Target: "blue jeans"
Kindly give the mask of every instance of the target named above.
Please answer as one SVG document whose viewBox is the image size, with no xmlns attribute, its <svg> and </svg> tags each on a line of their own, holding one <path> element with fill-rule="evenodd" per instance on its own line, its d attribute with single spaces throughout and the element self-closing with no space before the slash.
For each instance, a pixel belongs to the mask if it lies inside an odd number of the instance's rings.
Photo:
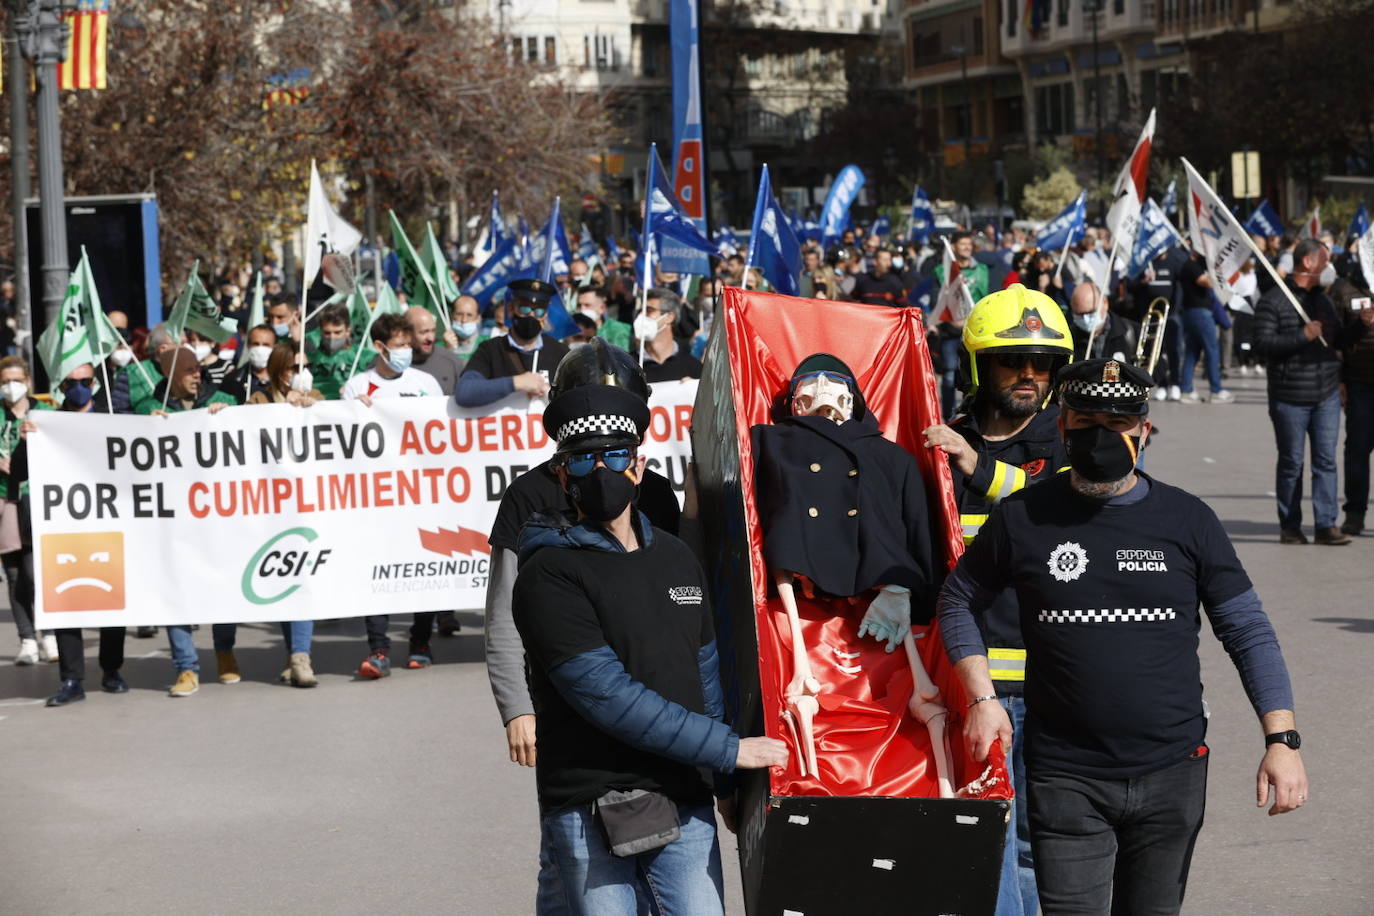
<svg viewBox="0 0 1374 916">
<path fill-rule="evenodd" d="M 679 806 L 681 837 L 669 845 L 625 859 L 610 854 L 601 829 L 587 804 L 541 818 L 541 846 L 547 847 L 557 886 L 541 880 L 536 908 L 538 916 L 560 913 L 575 916 L 631 916 L 642 913 L 666 916 L 723 914 L 723 878 L 713 810 L 710 806 Z"/>
<path fill-rule="evenodd" d="M 1094 916 L 1110 913 L 1161 916 L 1180 913 L 1193 849 L 1204 818 L 1208 760 L 1205 754 L 1186 759 L 1138 777 L 1127 779 L 1094 778 L 1060 772 L 1029 772 L 1029 807 L 1039 894 L 1046 914 Z"/>
<path fill-rule="evenodd" d="M 192 631 L 190 625 L 167 625 L 166 629 L 174 667 L 177 672 L 188 671 L 199 672 L 198 655 L 194 644 Z M 215 624 L 212 629 L 214 641 L 217 647 L 226 632 L 232 646 L 234 624 Z"/>
<path fill-rule="evenodd" d="M 1348 395 L 1345 409 L 1346 423 L 1346 437 L 1344 449 L 1345 501 L 1344 509 L 1346 513 L 1364 514 L 1367 510 L 1370 484 L 1370 457 L 1374 447 L 1374 386 L 1349 381 L 1347 385 Z"/>
<path fill-rule="evenodd" d="M 1270 400 L 1269 414 L 1274 427 L 1278 454 L 1275 489 L 1279 521 L 1282 529 L 1299 529 L 1302 525 L 1302 513 L 1304 449 L 1310 437 L 1312 468 L 1312 499 L 1315 524 L 1318 529 L 1335 526 L 1337 513 L 1337 448 L 1341 407 L 1338 392 L 1334 392 L 1318 405 L 1299 405 Z"/>
<path fill-rule="evenodd" d="M 941 405 L 944 422 L 948 422 L 958 405 L 957 373 L 962 347 L 962 337 L 940 339 L 941 377 Z"/>
<path fill-rule="evenodd" d="M 1223 389 L 1220 373 L 1218 338 L 1216 320 L 1211 310 L 1203 308 L 1185 308 L 1182 315 L 1185 342 L 1183 363 L 1180 374 L 1180 386 L 1183 393 L 1191 393 L 1194 389 L 1193 382 L 1194 368 L 1200 354 L 1204 356 L 1211 392 L 1215 394 Z"/>
<path fill-rule="evenodd" d="M 309 653 L 313 634 L 313 621 L 285 621 L 280 623 L 287 653 Z M 214 624 L 213 629 L 213 643 L 216 652 L 232 651 L 235 646 L 237 624 Z"/>
<path fill-rule="evenodd" d="M 1016 796 L 1012 803 L 1012 815 L 1005 844 L 995 916 L 1036 916 L 1039 907 L 1030 836 L 1026 787 L 1023 732 L 1025 713 L 1025 700 L 1019 696 L 1006 696 L 998 700 L 1010 718 L 1013 730 L 1013 742 L 1007 758 L 1007 768 Z"/>
</svg>

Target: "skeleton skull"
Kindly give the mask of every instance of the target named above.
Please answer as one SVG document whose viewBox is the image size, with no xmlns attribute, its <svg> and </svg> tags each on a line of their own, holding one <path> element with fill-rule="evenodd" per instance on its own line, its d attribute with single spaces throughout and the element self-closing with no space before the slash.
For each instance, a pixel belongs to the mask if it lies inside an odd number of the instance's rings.
<svg viewBox="0 0 1374 916">
<path fill-rule="evenodd" d="M 802 378 L 795 387 L 792 400 L 792 414 L 799 416 L 820 416 L 838 423 L 847 422 L 853 415 L 853 396 L 848 385 L 841 376 L 818 372 Z"/>
</svg>

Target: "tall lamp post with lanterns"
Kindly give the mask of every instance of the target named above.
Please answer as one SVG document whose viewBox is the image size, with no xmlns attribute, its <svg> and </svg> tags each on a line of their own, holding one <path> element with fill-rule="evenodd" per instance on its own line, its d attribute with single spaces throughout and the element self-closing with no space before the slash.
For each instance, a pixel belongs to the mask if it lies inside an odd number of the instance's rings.
<svg viewBox="0 0 1374 916">
<path fill-rule="evenodd" d="M 64 0 L 9 0 L 8 4 L 23 55 L 33 64 L 37 95 L 37 148 L 42 248 L 42 302 L 46 324 L 58 320 L 70 269 L 67 250 L 58 87 L 58 64 L 64 60 L 69 29 L 64 20 Z M 10 86 L 13 94 L 23 91 L 21 86 Z"/>
</svg>

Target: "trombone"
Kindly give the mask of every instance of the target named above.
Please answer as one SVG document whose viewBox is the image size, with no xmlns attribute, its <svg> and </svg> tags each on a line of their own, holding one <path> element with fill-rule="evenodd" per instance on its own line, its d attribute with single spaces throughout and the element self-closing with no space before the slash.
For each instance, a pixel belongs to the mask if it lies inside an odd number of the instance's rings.
<svg viewBox="0 0 1374 916">
<path fill-rule="evenodd" d="M 1142 320 L 1135 355 L 1135 365 L 1152 375 L 1161 353 L 1164 341 L 1170 306 L 1165 297 L 1158 297 L 1151 302 Z"/>
</svg>

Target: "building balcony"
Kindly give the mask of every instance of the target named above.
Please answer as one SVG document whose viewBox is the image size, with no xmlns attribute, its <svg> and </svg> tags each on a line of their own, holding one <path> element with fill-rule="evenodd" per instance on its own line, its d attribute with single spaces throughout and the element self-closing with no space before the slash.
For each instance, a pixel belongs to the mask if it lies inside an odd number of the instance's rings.
<svg viewBox="0 0 1374 916">
<path fill-rule="evenodd" d="M 1083 0 L 1048 0 L 1042 5 L 1034 7 L 1041 14 L 1028 23 L 1025 16 L 1001 24 L 1000 38 L 1003 54 L 1013 58 L 1059 51 L 1078 44 L 1089 43 L 1093 40 L 1093 16 L 1083 10 Z M 1156 0 L 1099 0 L 1100 8 L 1097 14 L 1097 37 L 1099 42 L 1108 42 L 1154 31 L 1156 18 Z"/>
</svg>

